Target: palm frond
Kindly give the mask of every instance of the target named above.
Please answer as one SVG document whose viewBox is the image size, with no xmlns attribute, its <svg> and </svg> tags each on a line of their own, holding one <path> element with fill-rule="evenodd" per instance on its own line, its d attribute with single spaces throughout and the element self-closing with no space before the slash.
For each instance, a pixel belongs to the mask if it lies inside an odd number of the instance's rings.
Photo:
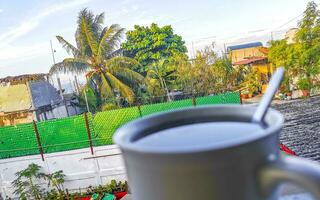
<svg viewBox="0 0 320 200">
<path fill-rule="evenodd" d="M 85 38 L 88 45 L 89 46 L 92 53 L 92 54 L 96 56 L 98 52 L 98 45 L 96 39 L 95 41 L 94 33 L 91 29 L 88 22 L 86 18 L 82 18 L 80 25 L 81 32 L 82 32 Z"/>
<path fill-rule="evenodd" d="M 139 83 L 142 83 L 144 79 L 144 77 L 140 74 L 132 70 L 131 69 L 132 66 L 139 65 L 139 64 L 136 60 L 126 57 L 122 57 L 117 56 L 119 57 L 114 57 L 107 60 L 105 69 L 116 76 L 118 75 L 122 76 L 126 76 L 129 80 L 135 81 Z"/>
<path fill-rule="evenodd" d="M 67 52 L 69 55 L 71 52 L 74 57 L 79 57 L 81 54 L 79 50 L 70 43 L 64 39 L 64 38 L 60 36 L 56 36 L 57 39 L 62 46 Z"/>
<path fill-rule="evenodd" d="M 114 72 L 113 74 L 116 76 L 120 76 L 125 77 L 132 82 L 139 83 L 143 83 L 144 81 L 144 77 L 140 74 L 134 71 L 127 68 L 123 68 L 122 70 L 121 68 L 121 71 Z"/>
<path fill-rule="evenodd" d="M 118 48 L 120 44 L 122 37 L 124 33 L 125 29 L 120 27 L 118 24 L 113 24 L 109 27 L 105 27 L 102 32 L 99 40 L 98 53 L 98 55 L 105 55 L 110 54 Z"/>
<path fill-rule="evenodd" d="M 94 24 L 98 24 L 103 25 L 104 23 L 105 13 L 103 12 L 104 13 L 100 13 L 100 14 L 95 16 L 94 23 Z"/>
<path fill-rule="evenodd" d="M 134 59 L 128 57 L 120 56 L 115 56 L 117 57 L 113 57 L 107 60 L 106 61 L 106 69 L 115 70 L 120 70 L 122 68 L 129 68 L 129 70 L 132 66 L 139 65 L 140 65 L 139 62 Z"/>
<path fill-rule="evenodd" d="M 67 58 L 62 61 L 62 62 L 54 64 L 49 71 L 50 74 L 61 73 L 75 73 L 77 74 L 85 72 L 89 69 L 89 65 L 85 60 L 76 58 Z"/>
<path fill-rule="evenodd" d="M 111 85 L 110 81 L 107 77 L 102 74 L 102 80 L 100 92 L 103 98 L 110 97 L 114 97 L 114 92 Z"/>
<path fill-rule="evenodd" d="M 105 75 L 106 77 L 109 81 L 112 87 L 118 90 L 121 96 L 126 98 L 129 104 L 133 103 L 134 99 L 134 93 L 131 88 L 126 85 L 123 83 L 118 79 L 110 73 L 108 72 L 106 72 Z"/>
</svg>

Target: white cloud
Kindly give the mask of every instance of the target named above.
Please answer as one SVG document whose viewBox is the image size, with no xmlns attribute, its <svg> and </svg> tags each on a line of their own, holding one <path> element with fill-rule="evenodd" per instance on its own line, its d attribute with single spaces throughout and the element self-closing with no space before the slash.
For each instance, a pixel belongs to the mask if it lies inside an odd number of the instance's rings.
<svg viewBox="0 0 320 200">
<path fill-rule="evenodd" d="M 0 35 L 0 42 L 4 42 L 9 43 L 14 40 L 26 34 L 34 29 L 40 24 L 41 20 L 50 15 L 57 12 L 70 8 L 81 5 L 90 1 L 91 0 L 72 0 L 74 1 L 69 1 L 66 3 L 62 3 L 54 5 L 45 9 L 40 13 L 32 18 L 25 20 L 20 24 L 17 26 L 12 28 L 8 31 L 7 32 Z"/>
</svg>

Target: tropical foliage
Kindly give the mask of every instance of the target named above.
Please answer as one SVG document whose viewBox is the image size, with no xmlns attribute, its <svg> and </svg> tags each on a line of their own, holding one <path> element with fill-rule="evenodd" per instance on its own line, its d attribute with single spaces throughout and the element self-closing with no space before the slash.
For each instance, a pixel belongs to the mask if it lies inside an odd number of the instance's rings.
<svg viewBox="0 0 320 200">
<path fill-rule="evenodd" d="M 202 51 L 198 51 L 195 58 L 190 61 L 187 60 L 182 57 L 177 57 L 175 61 L 176 68 L 177 84 L 179 88 L 187 93 L 196 94 L 194 93 L 209 94 L 222 92 L 228 90 L 234 89 L 237 83 L 237 70 L 232 67 L 231 62 L 227 57 L 219 57 L 213 49 L 213 47 L 208 47 Z"/>
<path fill-rule="evenodd" d="M 43 197 L 43 191 L 40 186 L 39 183 L 40 178 L 41 180 L 40 166 L 36 165 L 37 164 L 32 163 L 25 169 L 20 171 L 15 174 L 17 178 L 12 182 L 12 184 L 15 189 L 14 194 L 18 195 L 20 199 L 25 200 L 30 199 L 41 200 Z"/>
<path fill-rule="evenodd" d="M 143 76 L 129 68 L 134 65 L 140 65 L 133 59 L 121 56 L 119 54 L 118 47 L 119 49 L 121 39 L 124 33 L 124 29 L 117 24 L 113 24 L 110 26 L 103 27 L 104 21 L 104 13 L 95 16 L 93 13 L 86 9 L 82 9 L 79 13 L 77 24 L 77 29 L 75 34 L 76 46 L 67 41 L 62 36 L 57 36 L 58 40 L 66 50 L 73 57 L 66 58 L 61 62 L 54 65 L 50 68 L 50 73 L 65 73 L 69 72 L 74 73 L 86 73 L 87 83 L 86 87 L 92 89 L 95 94 L 97 103 L 97 107 L 101 107 L 105 99 L 120 96 L 126 99 L 127 103 L 132 103 L 135 97 L 134 88 L 135 87 L 143 82 Z"/>
<path fill-rule="evenodd" d="M 174 34 L 172 27 L 169 25 L 161 27 L 154 23 L 149 26 L 151 27 L 145 26 L 134 25 L 134 30 L 126 32 L 127 39 L 126 43 L 125 41 L 121 46 L 124 51 L 124 55 L 136 59 L 140 63 L 142 67 L 135 68 L 137 71 L 146 74 L 150 65 L 164 59 L 169 59 L 173 58 L 175 54 L 186 53 L 187 49 L 183 40 L 181 36 Z"/>
<path fill-rule="evenodd" d="M 269 53 L 269 60 L 277 66 L 284 66 L 286 69 L 286 77 L 287 83 L 294 83 L 298 88 L 298 82 L 302 82 L 306 83 L 311 87 L 317 85 L 319 81 L 318 76 L 320 72 L 320 27 L 320 12 L 315 2 L 309 2 L 305 11 L 304 12 L 303 19 L 299 22 L 297 31 L 295 35 L 294 42 L 289 44 L 286 39 L 276 41 L 272 41 Z M 295 78 L 298 78 L 298 81 L 294 81 Z"/>
<path fill-rule="evenodd" d="M 38 165 L 32 162 L 27 168 L 20 171 L 16 173 L 16 179 L 12 183 L 13 188 L 15 189 L 14 194 L 18 195 L 19 199 L 24 200 L 61 200 L 78 199 L 87 198 L 91 196 L 92 199 L 102 199 L 110 194 L 114 194 L 120 192 L 128 192 L 128 186 L 127 181 L 122 182 L 120 181 L 113 180 L 109 183 L 95 187 L 90 186 L 86 189 L 78 192 L 69 193 L 67 189 L 64 188 L 64 184 L 66 175 L 64 174 L 62 170 L 56 171 L 52 173 L 44 173 L 42 168 Z M 13 199 L 7 196 L 6 199 Z M 44 183 L 48 183 L 46 188 Z"/>
<path fill-rule="evenodd" d="M 167 95 L 167 96 L 170 101 L 170 97 L 169 93 L 170 87 L 175 81 L 175 66 L 167 60 L 165 59 L 164 59 L 154 63 L 150 66 L 148 68 L 147 74 L 146 83 L 148 83 L 148 92 L 154 96 L 160 96 Z"/>
</svg>

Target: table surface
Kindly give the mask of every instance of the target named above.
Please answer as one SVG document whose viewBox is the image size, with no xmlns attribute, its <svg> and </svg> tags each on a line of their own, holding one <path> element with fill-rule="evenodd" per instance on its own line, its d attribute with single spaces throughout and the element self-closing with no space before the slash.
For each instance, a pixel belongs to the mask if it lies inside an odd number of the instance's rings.
<svg viewBox="0 0 320 200">
<path fill-rule="evenodd" d="M 304 193 L 300 193 L 302 194 L 296 194 L 286 195 L 281 197 L 280 200 L 313 200 L 312 196 L 310 194 Z M 123 199 L 120 200 L 133 200 L 132 195 L 128 195 L 130 194 L 126 195 Z"/>
</svg>

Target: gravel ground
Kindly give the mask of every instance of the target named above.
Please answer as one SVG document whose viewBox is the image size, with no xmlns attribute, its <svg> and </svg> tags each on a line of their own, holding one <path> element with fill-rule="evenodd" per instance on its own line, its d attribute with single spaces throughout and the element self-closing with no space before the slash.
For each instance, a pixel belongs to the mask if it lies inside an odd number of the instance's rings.
<svg viewBox="0 0 320 200">
<path fill-rule="evenodd" d="M 320 161 L 320 96 L 312 97 L 307 99 L 303 99 L 273 103 L 272 107 L 280 111 L 284 115 L 285 119 L 285 123 L 282 131 L 280 135 L 280 141 L 286 145 L 291 149 L 296 152 L 298 156 L 304 157 L 313 160 Z"/>
</svg>

